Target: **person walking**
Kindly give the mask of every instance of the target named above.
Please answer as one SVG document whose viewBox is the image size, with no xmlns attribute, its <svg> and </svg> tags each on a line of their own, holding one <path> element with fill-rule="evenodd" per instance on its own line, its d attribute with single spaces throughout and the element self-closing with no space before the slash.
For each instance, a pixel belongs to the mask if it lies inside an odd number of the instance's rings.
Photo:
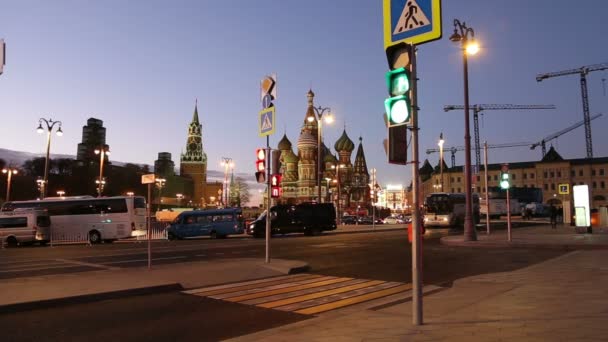
<svg viewBox="0 0 608 342">
<path fill-rule="evenodd" d="M 557 219 L 557 208 L 552 204 L 550 207 L 550 217 L 551 225 L 552 229 L 556 229 Z"/>
</svg>

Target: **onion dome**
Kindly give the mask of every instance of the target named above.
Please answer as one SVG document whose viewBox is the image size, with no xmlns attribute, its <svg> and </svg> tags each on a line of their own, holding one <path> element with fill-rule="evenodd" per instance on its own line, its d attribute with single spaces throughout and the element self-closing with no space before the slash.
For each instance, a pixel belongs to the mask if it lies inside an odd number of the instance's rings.
<svg viewBox="0 0 608 342">
<path fill-rule="evenodd" d="M 307 131 L 303 131 L 300 135 L 297 145 L 298 149 L 309 148 L 316 148 L 317 144 L 316 138 L 309 132 Z"/>
<path fill-rule="evenodd" d="M 337 159 L 336 156 L 330 153 L 326 153 L 328 154 L 325 154 L 324 161 L 326 163 L 337 163 Z"/>
<path fill-rule="evenodd" d="M 287 137 L 285 133 L 283 137 L 278 144 L 278 149 L 282 151 L 286 150 L 290 150 L 292 148 L 292 144 L 291 143 Z"/>
<path fill-rule="evenodd" d="M 293 153 L 290 148 L 283 156 L 283 161 L 286 163 L 297 163 L 299 160 L 298 156 Z"/>
<path fill-rule="evenodd" d="M 343 151 L 352 152 L 354 149 L 354 144 L 352 140 L 347 135 L 345 130 L 344 130 L 342 135 L 336 142 L 334 146 L 337 152 L 338 151 Z"/>
</svg>

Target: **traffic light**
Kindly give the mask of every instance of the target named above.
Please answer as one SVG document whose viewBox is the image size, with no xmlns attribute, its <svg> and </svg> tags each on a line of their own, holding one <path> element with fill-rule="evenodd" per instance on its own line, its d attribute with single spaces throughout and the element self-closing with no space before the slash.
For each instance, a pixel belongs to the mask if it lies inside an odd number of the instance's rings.
<svg viewBox="0 0 608 342">
<path fill-rule="evenodd" d="M 505 190 L 510 188 L 510 177 L 508 172 L 501 172 L 500 185 L 501 189 L 505 189 Z"/>
<path fill-rule="evenodd" d="M 256 174 L 255 172 L 256 179 L 258 183 L 265 183 L 266 165 L 266 153 L 265 149 L 261 148 L 257 148 L 259 149 L 256 149 Z"/>
<path fill-rule="evenodd" d="M 389 163 L 403 165 L 407 164 L 407 126 L 411 121 L 412 114 L 411 91 L 411 75 L 410 71 L 412 52 L 412 47 L 407 44 L 399 44 L 386 49 L 387 59 L 391 70 L 386 73 L 386 80 L 389 96 L 384 102 L 386 115 L 385 120 L 388 130 L 388 138 L 387 145 Z"/>
<path fill-rule="evenodd" d="M 273 198 L 277 198 L 281 197 L 282 191 L 281 186 L 282 176 L 279 174 L 273 174 L 271 177 L 271 197 Z"/>
</svg>

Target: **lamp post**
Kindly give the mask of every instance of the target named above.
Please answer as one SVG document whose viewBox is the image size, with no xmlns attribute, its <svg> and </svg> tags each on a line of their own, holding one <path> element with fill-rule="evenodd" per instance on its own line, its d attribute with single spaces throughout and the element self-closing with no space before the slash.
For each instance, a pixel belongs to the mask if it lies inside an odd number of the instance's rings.
<svg viewBox="0 0 608 342">
<path fill-rule="evenodd" d="M 178 202 L 178 207 L 182 206 L 181 205 L 181 201 L 183 198 L 184 197 L 183 194 L 178 193 L 177 195 L 176 193 L 176 197 Z"/>
<path fill-rule="evenodd" d="M 468 65 L 467 54 L 473 55 L 479 51 L 479 47 L 475 41 L 474 36 L 474 30 L 458 20 L 454 18 L 454 32 L 450 37 L 451 42 L 460 42 L 462 47 L 463 55 L 464 91 L 465 133 L 465 163 L 464 167 L 465 181 L 465 211 L 464 234 L 464 241 L 477 241 L 476 233 L 473 221 L 472 202 L 472 191 L 471 186 L 472 182 L 471 161 L 471 149 L 469 115 L 469 100 L 468 77 Z"/>
<path fill-rule="evenodd" d="M 10 201 L 10 195 L 11 185 L 12 175 L 18 173 L 18 170 L 13 168 L 9 168 L 4 168 L 2 171 L 2 173 L 6 173 L 7 175 L 7 185 L 6 202 Z"/>
<path fill-rule="evenodd" d="M 60 197 L 64 197 L 65 193 L 66 192 L 62 190 L 58 190 L 60 191 L 57 191 L 57 195 Z"/>
<path fill-rule="evenodd" d="M 130 191 L 129 190 L 126 194 L 127 196 L 132 197 L 134 196 L 134 192 Z"/>
<path fill-rule="evenodd" d="M 224 194 L 223 198 L 226 200 L 222 200 L 224 203 L 224 207 L 227 207 L 227 205 L 229 201 L 229 193 L 228 172 L 228 168 L 232 169 L 234 167 L 234 163 L 232 159 L 233 158 L 226 157 L 222 157 L 221 166 L 225 167 L 224 168 L 224 188 L 223 192 Z"/>
<path fill-rule="evenodd" d="M 43 179 L 43 183 L 39 183 L 40 187 L 41 195 L 41 199 L 45 199 L 43 198 L 46 197 L 46 193 L 48 185 L 48 170 L 50 150 L 51 136 L 51 132 L 55 125 L 58 125 L 58 129 L 56 131 L 57 136 L 62 136 L 63 134 L 61 127 L 62 124 L 61 121 L 54 121 L 50 119 L 39 118 L 39 125 L 37 128 L 37 132 L 40 134 L 44 132 L 42 124 L 44 121 L 47 131 L 47 141 L 46 152 L 45 167 Z"/>
<path fill-rule="evenodd" d="M 340 169 L 345 167 L 345 165 L 341 164 L 336 165 L 332 165 L 332 169 L 336 170 L 337 190 L 338 190 L 337 195 L 337 210 L 338 224 L 341 224 L 341 218 L 340 214 L 341 208 L 341 192 L 340 173 Z"/>
<path fill-rule="evenodd" d="M 325 117 L 325 121 L 329 124 L 334 121 L 331 115 L 331 109 L 328 107 L 313 107 L 316 117 L 309 116 L 307 120 L 310 122 L 314 121 L 316 119 L 318 124 L 317 145 L 318 146 L 317 153 L 317 183 L 318 192 L 317 197 L 318 202 L 321 203 L 321 180 L 322 176 L 321 167 L 322 159 L 321 155 L 322 139 L 322 123 L 325 111 L 327 111 L 327 115 Z"/>
<path fill-rule="evenodd" d="M 99 183 L 98 190 L 98 197 L 102 197 L 103 166 L 104 166 L 105 156 L 110 154 L 110 150 L 106 147 L 102 147 L 102 148 L 94 150 L 95 155 L 100 155 L 100 163 L 99 180 L 98 185 Z"/>
<path fill-rule="evenodd" d="M 325 201 L 332 201 L 329 198 L 329 191 L 331 178 L 326 177 L 325 179 L 326 181 L 326 188 Z"/>
<path fill-rule="evenodd" d="M 95 180 L 95 184 L 96 184 L 98 188 L 98 192 L 100 191 L 99 189 L 100 187 L 102 192 L 105 186 L 106 182 L 105 178 L 100 179 L 102 180 L 97 179 Z"/>
<path fill-rule="evenodd" d="M 443 134 L 441 131 L 438 144 L 440 149 L 440 191 L 442 192 L 444 191 L 444 187 L 443 168 L 443 147 L 444 143 Z"/>
<path fill-rule="evenodd" d="M 162 178 L 156 178 L 156 185 L 158 188 L 159 189 L 158 194 L 158 204 L 157 211 L 160 211 L 161 209 L 162 197 L 162 189 L 165 185 L 166 181 L 166 179 Z"/>
</svg>

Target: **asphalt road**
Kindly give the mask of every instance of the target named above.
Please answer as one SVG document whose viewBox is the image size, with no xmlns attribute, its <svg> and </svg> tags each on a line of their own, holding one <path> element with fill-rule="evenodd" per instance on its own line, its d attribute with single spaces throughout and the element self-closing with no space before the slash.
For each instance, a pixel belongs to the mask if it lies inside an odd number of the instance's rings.
<svg viewBox="0 0 608 342">
<path fill-rule="evenodd" d="M 176 293 L 165 293 L 115 299 L 0 315 L 0 332 L 10 341 L 33 340 L 102 340 L 153 340 L 206 341 L 226 339 L 308 318 L 307 316 Z M 404 231 L 330 235 L 311 237 L 299 235 L 272 238 L 272 257 L 305 260 L 311 265 L 311 273 L 407 283 L 411 281 L 411 249 Z M 111 245 L 87 246 L 66 246 L 51 248 L 30 247 L 0 251 L 0 277 L 18 277 L 54 273 L 79 272 L 107 267 L 133 267 L 146 265 L 146 244 L 120 243 Z M 442 246 L 436 238 L 423 241 L 423 278 L 425 285 L 434 284 L 449 286 L 453 280 L 471 275 L 512 270 L 540 262 L 565 253 L 556 250 L 498 249 L 480 249 Z M 154 243 L 154 263 L 171 263 L 237 257 L 264 257 L 264 240 L 238 238 L 223 240 L 198 240 Z"/>
</svg>

